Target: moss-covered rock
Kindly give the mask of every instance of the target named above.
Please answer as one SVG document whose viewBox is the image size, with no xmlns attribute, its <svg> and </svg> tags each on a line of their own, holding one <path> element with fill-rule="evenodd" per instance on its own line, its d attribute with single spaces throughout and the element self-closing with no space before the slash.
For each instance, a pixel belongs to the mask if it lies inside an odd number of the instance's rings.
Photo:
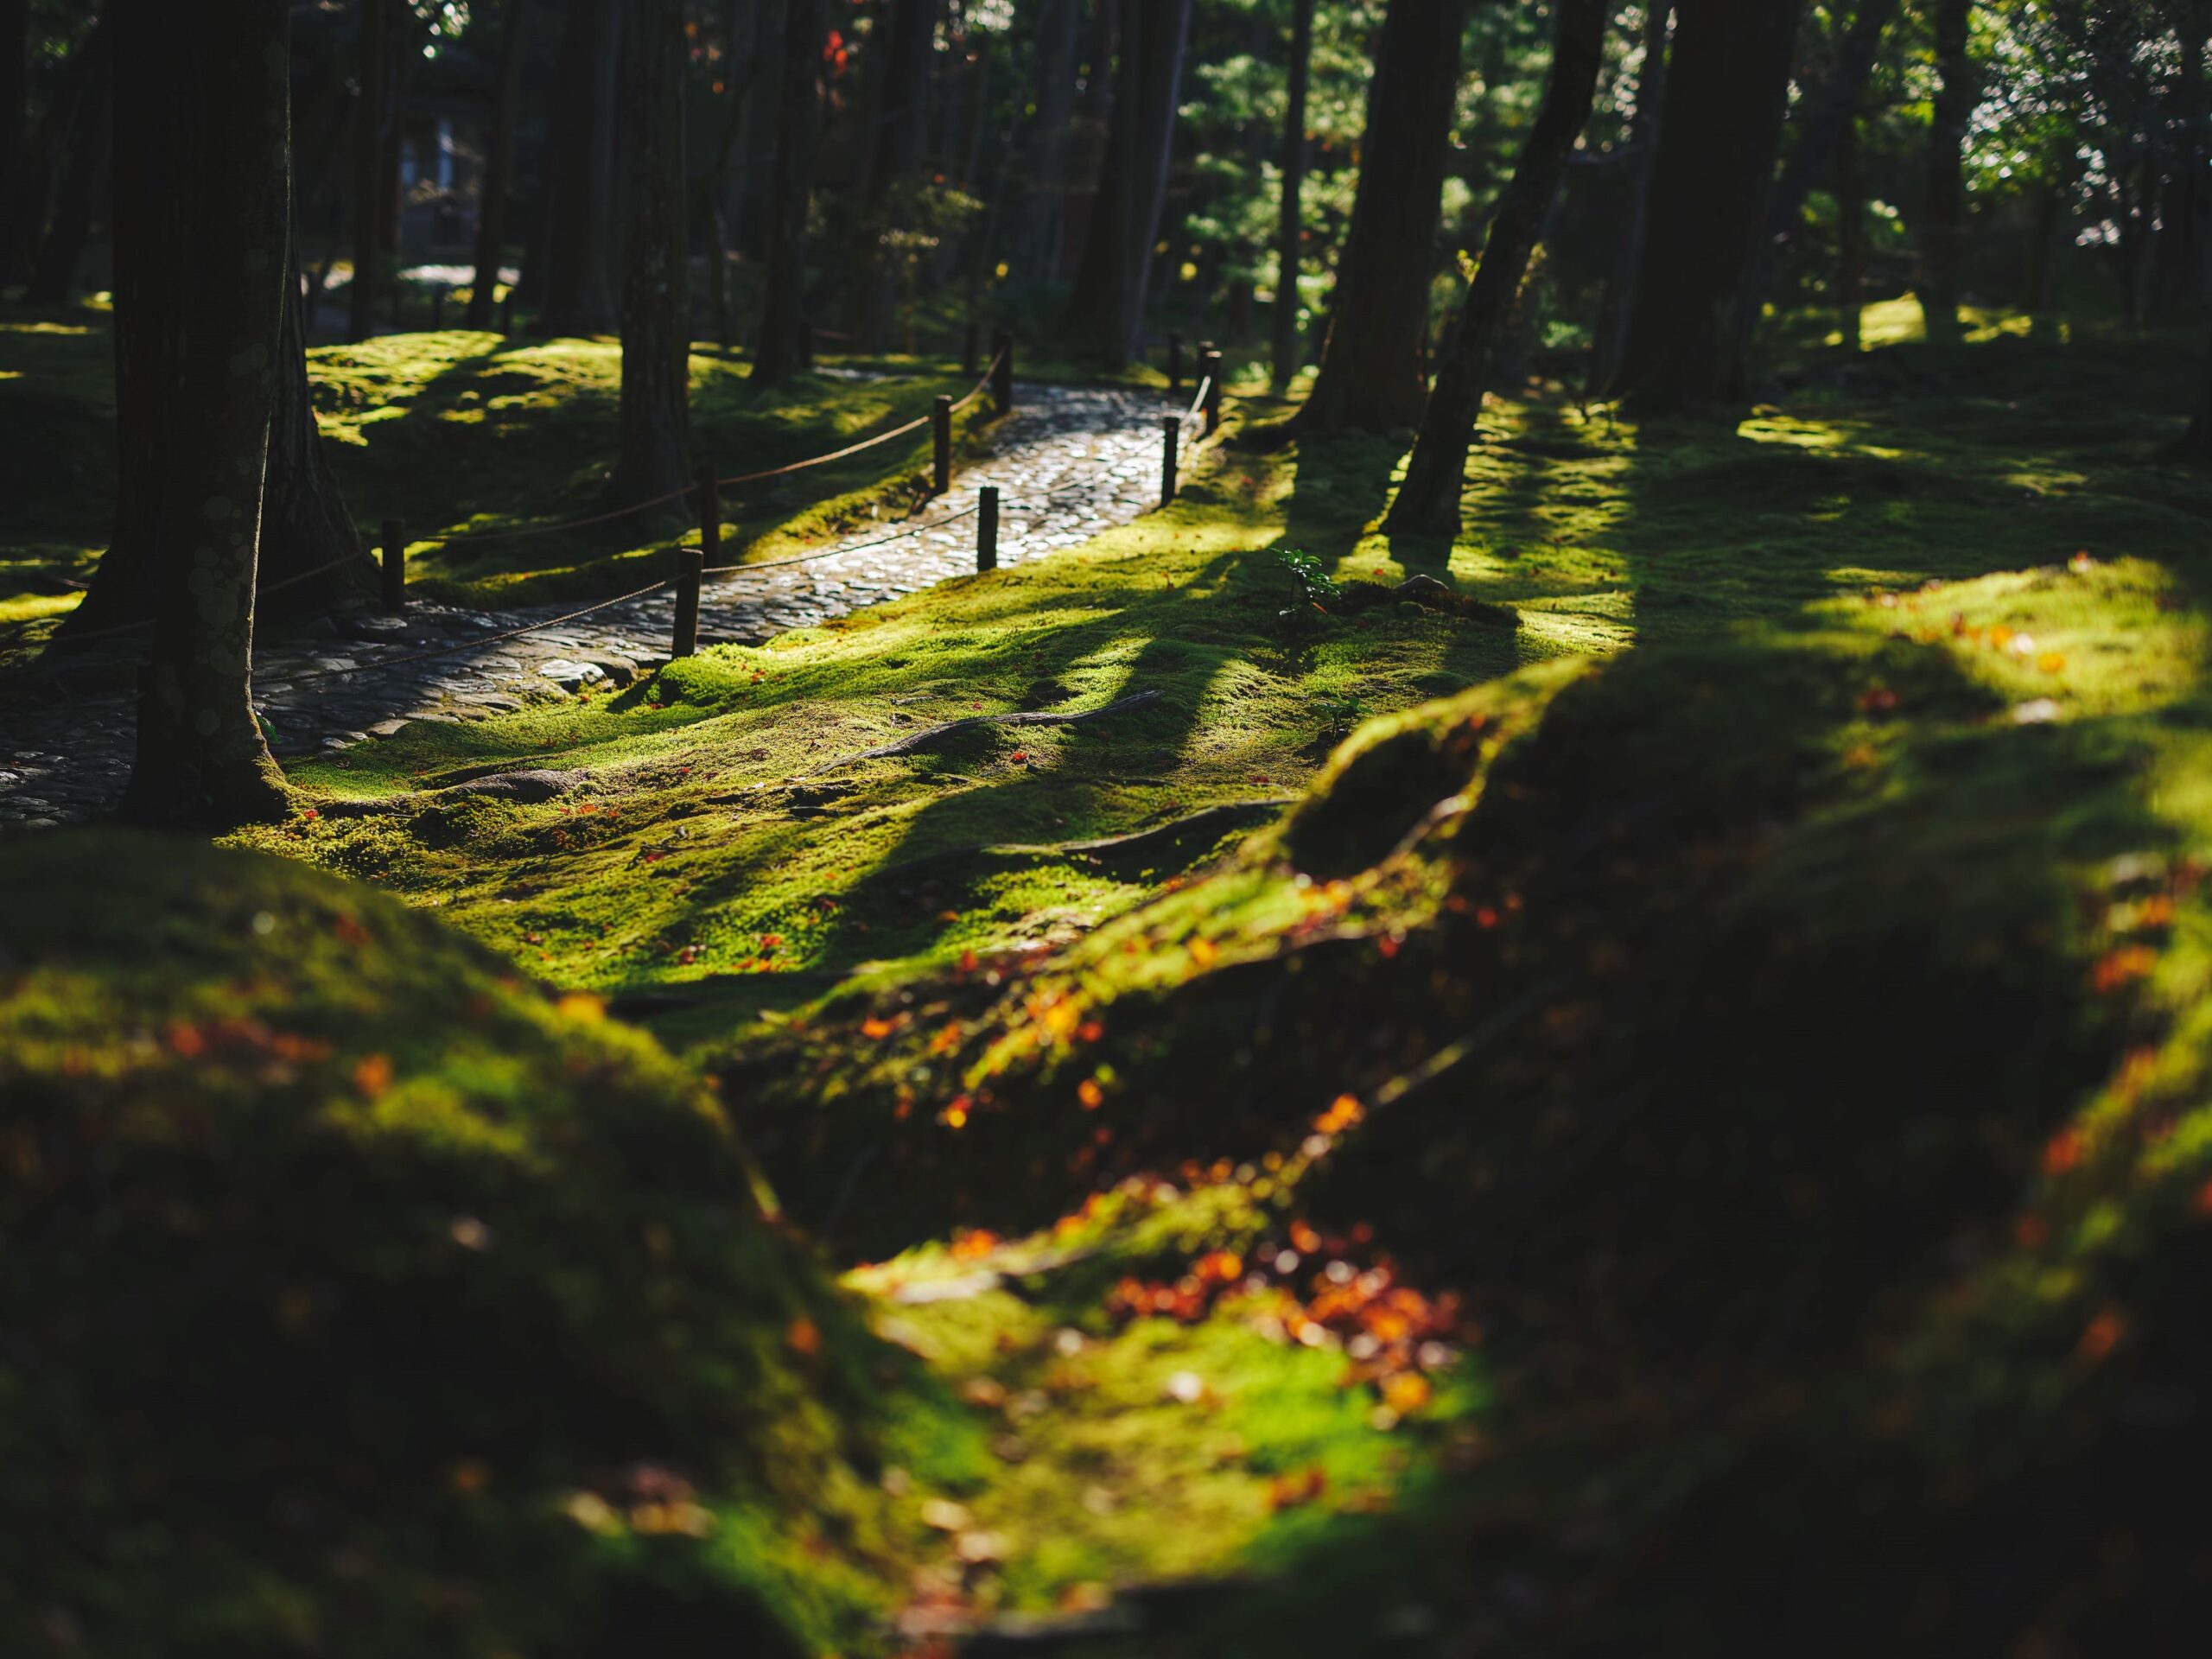
<svg viewBox="0 0 2212 1659">
<path fill-rule="evenodd" d="M 647 1040 L 605 1021 L 589 999 L 549 1000 L 475 944 L 372 893 L 276 859 L 106 832 L 18 842 L 0 862 L 0 1649 L 118 1656 L 848 1651 L 867 1634 L 876 1599 L 858 1476 L 898 1371 L 780 1230 L 718 1107 Z"/>
</svg>

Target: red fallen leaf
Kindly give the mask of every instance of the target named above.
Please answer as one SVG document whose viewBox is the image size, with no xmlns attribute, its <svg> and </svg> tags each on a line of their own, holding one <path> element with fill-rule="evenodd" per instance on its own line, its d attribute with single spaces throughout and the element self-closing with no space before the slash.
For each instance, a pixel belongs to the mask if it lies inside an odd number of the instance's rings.
<svg viewBox="0 0 2212 1659">
<path fill-rule="evenodd" d="M 818 1326 L 810 1319 L 803 1316 L 793 1320 L 785 1332 L 785 1344 L 794 1353 L 810 1358 L 819 1352 L 822 1345 L 822 1336 Z"/>
<path fill-rule="evenodd" d="M 2055 1135 L 2045 1147 L 2042 1165 L 2048 1174 L 2056 1175 L 2066 1173 L 2081 1164 L 2085 1147 L 2083 1138 L 2078 1131 L 2069 1128 Z"/>
<path fill-rule="evenodd" d="M 302 817 L 307 819 L 311 820 L 318 819 L 320 816 L 319 810 L 309 806 L 302 810 Z"/>
<path fill-rule="evenodd" d="M 1017 750 L 1009 756 L 1010 762 L 1016 763 L 1025 762 L 1027 759 L 1027 750 Z"/>
<path fill-rule="evenodd" d="M 1327 1477 L 1324 1471 L 1316 1468 L 1307 1471 L 1302 1477 L 1293 1475 L 1278 1476 L 1270 1484 L 1268 1493 L 1269 1508 L 1276 1512 L 1316 1500 L 1327 1490 Z"/>
<path fill-rule="evenodd" d="M 873 1040 L 880 1040 L 893 1034 L 896 1028 L 894 1022 L 875 1016 L 871 1016 L 862 1021 L 861 1028 L 863 1036 Z"/>
</svg>

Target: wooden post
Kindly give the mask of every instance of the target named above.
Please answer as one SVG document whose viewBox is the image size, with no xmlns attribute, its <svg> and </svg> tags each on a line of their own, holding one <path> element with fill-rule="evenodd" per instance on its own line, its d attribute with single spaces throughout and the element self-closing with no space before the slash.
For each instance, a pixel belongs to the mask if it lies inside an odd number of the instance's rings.
<svg viewBox="0 0 2212 1659">
<path fill-rule="evenodd" d="M 499 302 L 500 332 L 505 335 L 512 335 L 514 332 L 513 306 L 514 296 L 512 287 L 508 287 L 501 295 Z"/>
<path fill-rule="evenodd" d="M 1162 417 L 1163 446 L 1160 505 L 1163 508 L 1173 502 L 1177 494 L 1179 436 L 1183 416 L 1172 414 Z"/>
<path fill-rule="evenodd" d="M 995 330 L 993 338 L 994 365 L 992 378 L 992 391 L 995 414 L 1001 416 L 1008 413 L 1014 406 L 1013 353 L 1014 338 L 1009 329 L 1002 327 Z"/>
<path fill-rule="evenodd" d="M 997 566 L 997 540 L 1000 499 L 1000 489 L 995 486 L 984 486 L 980 489 L 976 555 L 978 573 L 995 570 Z"/>
<path fill-rule="evenodd" d="M 390 321 L 395 327 L 400 324 L 402 318 L 402 280 L 398 274 L 395 273 L 390 297 Z"/>
<path fill-rule="evenodd" d="M 694 503 L 699 523 L 702 563 L 709 569 L 719 565 L 721 519 L 718 481 L 712 466 L 703 465 L 697 469 Z"/>
<path fill-rule="evenodd" d="M 1203 361 L 1203 367 L 1208 384 L 1205 410 L 1205 432 L 1207 436 L 1215 435 L 1220 425 L 1223 397 L 1224 359 L 1220 351 L 1209 348 Z"/>
<path fill-rule="evenodd" d="M 940 496 L 949 491 L 951 471 L 951 448 L 952 398 L 945 394 L 934 397 L 931 411 L 932 454 L 933 463 L 932 493 Z"/>
<path fill-rule="evenodd" d="M 682 659 L 696 654 L 703 553 L 696 548 L 677 548 L 677 598 L 671 659 Z"/>
<path fill-rule="evenodd" d="M 1179 333 L 1171 332 L 1168 336 L 1166 366 L 1168 390 L 1171 395 L 1180 392 L 1183 367 L 1183 341 Z"/>
<path fill-rule="evenodd" d="M 442 285 L 433 288 L 432 297 L 431 326 L 433 331 L 442 331 L 443 327 L 442 315 L 448 289 Z"/>
<path fill-rule="evenodd" d="M 963 375 L 973 377 L 979 372 L 979 327 L 971 320 L 965 325 L 963 345 L 962 372 Z"/>
<path fill-rule="evenodd" d="M 387 518 L 381 525 L 382 555 L 381 564 L 383 609 L 387 613 L 397 613 L 404 609 L 405 543 L 402 520 Z"/>
</svg>

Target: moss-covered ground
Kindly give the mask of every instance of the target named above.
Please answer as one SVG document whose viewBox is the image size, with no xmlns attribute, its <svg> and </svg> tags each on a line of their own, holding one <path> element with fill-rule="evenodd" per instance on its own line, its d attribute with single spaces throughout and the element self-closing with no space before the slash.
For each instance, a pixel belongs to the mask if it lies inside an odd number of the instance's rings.
<svg viewBox="0 0 2212 1659">
<path fill-rule="evenodd" d="M 1267 400 L 1245 397 L 1179 505 L 1071 551 L 748 648 L 716 647 L 636 687 L 462 728 L 414 728 L 296 773 L 313 814 L 248 840 L 378 885 L 558 991 L 592 993 L 702 1081 L 872 1337 L 812 1314 L 822 1353 L 909 1355 L 829 1413 L 849 1439 L 850 1513 L 814 1588 L 893 1622 L 778 1615 L 820 1651 L 930 1645 L 989 1617 L 1088 1653 L 2149 1650 L 2203 1594 L 2209 1543 L 2187 1477 L 2205 1446 L 2202 1320 L 2212 1135 L 2202 1105 L 2212 834 L 2202 534 L 2212 482 L 2163 458 L 2198 368 L 2177 341 L 1989 318 L 1961 346 L 1928 346 L 1903 312 L 1877 309 L 1864 355 L 1801 343 L 1767 404 L 1738 427 L 1630 428 L 1544 389 L 1497 410 L 1451 543 L 1373 531 L 1402 446 L 1381 438 L 1274 446 Z M 1024 710 L 1084 711 L 1150 690 L 1157 702 L 1090 725 L 975 728 L 911 753 L 823 769 L 940 721 Z M 440 786 L 524 766 L 580 773 L 569 793 L 532 805 Z M 1357 586 L 1427 574 L 1486 607 L 1433 609 Z M 771 1559 L 805 1529 L 753 1499 L 758 1537 Z"/>
</svg>

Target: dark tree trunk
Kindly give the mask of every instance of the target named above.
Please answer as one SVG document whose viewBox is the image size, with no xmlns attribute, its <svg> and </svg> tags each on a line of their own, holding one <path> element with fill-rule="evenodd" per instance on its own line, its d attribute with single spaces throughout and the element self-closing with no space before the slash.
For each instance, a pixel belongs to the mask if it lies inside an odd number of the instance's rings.
<svg viewBox="0 0 2212 1659">
<path fill-rule="evenodd" d="M 1105 152 L 1079 266 L 1061 333 L 1071 346 L 1117 370 L 1137 352 L 1154 242 L 1161 220 L 1192 8 L 1191 0 L 1125 0 L 1119 22 L 1119 60 Z"/>
<path fill-rule="evenodd" d="M 773 187 L 770 248 L 760 338 L 750 379 L 766 386 L 777 384 L 807 367 L 811 359 L 806 314 L 806 225 L 812 190 L 821 116 L 821 56 L 826 27 L 823 0 L 785 0 L 785 30 L 779 75 L 781 111 Z"/>
<path fill-rule="evenodd" d="M 1929 339 L 1953 340 L 1960 335 L 1961 268 L 1966 237 L 1963 153 L 1967 125 L 1978 96 L 1968 54 L 1968 36 L 1973 0 L 1935 0 L 1933 22 L 1939 84 L 1934 99 L 1927 161 L 1920 296 Z"/>
<path fill-rule="evenodd" d="M 1645 0 L 1643 55 L 1629 137 L 1630 151 L 1626 209 L 1595 340 L 1588 383 L 1592 395 L 1602 395 L 1613 381 L 1624 351 L 1648 226 L 1652 181 L 1662 121 L 1670 53 L 1669 40 L 1674 7 L 1671 0 Z"/>
<path fill-rule="evenodd" d="M 546 271 L 538 324 L 550 334 L 603 335 L 616 323 L 613 224 L 615 73 L 619 61 L 623 0 L 571 0 L 558 68 L 549 152 L 549 221 L 545 248 Z"/>
<path fill-rule="evenodd" d="M 97 74 L 81 105 L 69 144 L 68 161 L 61 176 L 50 224 L 38 250 L 24 296 L 28 302 L 53 306 L 67 301 L 74 284 L 90 234 L 95 202 L 100 194 L 108 168 L 112 127 L 112 69 L 104 68 Z"/>
<path fill-rule="evenodd" d="M 1277 277 L 1272 321 L 1271 387 L 1277 397 L 1286 394 L 1300 365 L 1299 288 L 1303 243 L 1302 190 L 1306 147 L 1306 123 L 1314 0 L 1294 0 L 1287 105 L 1281 148 L 1281 185 L 1279 201 L 1277 241 Z"/>
<path fill-rule="evenodd" d="M 1329 326 L 1313 389 L 1296 419 L 1301 431 L 1328 433 L 1344 429 L 1386 430 L 1417 424 L 1426 402 L 1420 354 L 1428 321 L 1428 289 L 1435 264 L 1440 207 L 1458 79 L 1464 10 L 1462 0 L 1391 0 L 1378 42 L 1361 149 L 1358 189 L 1331 302 Z"/>
<path fill-rule="evenodd" d="M 1825 174 L 1847 127 L 1857 121 L 1884 35 L 1899 10 L 1899 0 L 1862 0 L 1831 69 L 1790 123 L 1796 134 L 1777 186 L 1770 218 L 1770 234 L 1777 245 L 1797 234 L 1805 204 L 1815 182 Z"/>
<path fill-rule="evenodd" d="M 1035 114 L 1030 126 L 1030 163 L 1015 264 L 1022 275 L 1033 280 L 1048 279 L 1055 271 L 1068 188 L 1068 164 L 1077 93 L 1079 0 L 1046 0 L 1036 50 Z"/>
<path fill-rule="evenodd" d="M 2190 0 L 2177 22 L 2179 56 L 2173 91 L 2175 144 L 2158 251 L 2157 309 L 2167 317 L 2192 316 L 2205 297 L 2204 194 L 2201 174 L 2206 163 L 2204 146 L 2204 76 L 2208 30 L 2212 29 L 2212 0 Z"/>
<path fill-rule="evenodd" d="M 2058 184 L 2048 183 L 2037 187 L 2026 277 L 2026 309 L 2033 315 L 2048 312 L 2053 302 L 2056 266 L 2064 211 L 2066 191 Z"/>
<path fill-rule="evenodd" d="M 315 420 L 305 356 L 304 321 L 296 249 L 284 297 L 270 437 L 257 584 L 264 616 L 289 616 L 327 609 L 366 589 L 376 574 L 330 467 Z"/>
<path fill-rule="evenodd" d="M 518 120 L 531 0 L 503 0 L 499 73 L 480 198 L 475 272 L 465 321 L 470 329 L 489 329 L 493 323 L 512 183 L 514 136 Z"/>
<path fill-rule="evenodd" d="M 768 245 L 768 225 L 772 211 L 775 134 L 779 133 L 785 21 L 784 0 L 747 0 L 756 12 L 739 163 L 733 170 L 729 188 L 730 245 L 747 255 L 765 261 Z"/>
<path fill-rule="evenodd" d="M 1841 345 L 1848 352 L 1858 353 L 1863 346 L 1862 319 L 1867 246 L 1866 226 L 1866 192 L 1858 115 L 1855 109 L 1843 124 L 1834 148 L 1835 192 L 1839 218 L 1839 234 L 1836 296 Z"/>
<path fill-rule="evenodd" d="M 401 251 L 404 191 L 401 175 L 405 142 L 406 115 L 414 66 L 418 61 L 416 22 L 410 0 L 391 0 L 385 18 L 384 67 L 385 91 L 383 146 L 378 160 L 378 232 L 383 251 L 396 257 Z"/>
<path fill-rule="evenodd" d="M 1644 413 L 1662 414 L 1700 408 L 1726 410 L 1749 402 L 1749 355 L 1759 302 L 1757 283 L 1800 14 L 1798 0 L 1678 0 L 1674 47 L 1653 180 L 1649 223 L 1622 363 L 1611 390 Z"/>
<path fill-rule="evenodd" d="M 724 110 L 709 167 L 702 173 L 697 188 L 696 209 L 703 246 L 707 330 L 725 351 L 734 342 L 729 300 L 728 261 L 734 237 L 734 193 L 728 187 L 735 149 L 747 127 L 756 69 L 757 8 L 753 0 L 726 0 L 723 66 Z"/>
<path fill-rule="evenodd" d="M 355 136 L 353 190 L 353 270 L 349 292 L 347 336 L 351 341 L 362 341 L 373 333 L 380 238 L 378 233 L 379 169 L 384 119 L 385 0 L 361 0 L 359 20 L 358 71 L 359 85 Z"/>
<path fill-rule="evenodd" d="M 1091 0 L 1090 34 L 1084 53 L 1084 77 L 1070 141 L 1067 169 L 1068 193 L 1062 205 L 1058 242 L 1052 276 L 1081 270 L 1086 252 L 1089 230 L 1108 168 L 1108 149 L 1116 86 L 1114 70 L 1122 13 L 1120 0 Z"/>
<path fill-rule="evenodd" d="M 1489 230 L 1461 314 L 1442 352 L 1438 377 L 1386 529 L 1457 532 L 1466 454 L 1481 408 L 1496 343 L 1504 329 L 1580 134 L 1587 122 L 1603 61 L 1609 0 L 1554 0 L 1554 32 L 1550 73 L 1539 111 Z"/>
<path fill-rule="evenodd" d="M 85 41 L 74 50 L 55 79 L 53 92 L 37 124 L 23 143 L 15 166 L 0 177 L 0 287 L 27 278 L 32 257 L 43 238 L 54 181 L 84 102 L 99 79 L 106 75 L 111 30 L 105 15 Z"/>
<path fill-rule="evenodd" d="M 618 124 L 625 137 L 622 192 L 627 219 L 624 238 L 620 446 L 610 493 L 620 504 L 645 501 L 681 490 L 687 481 L 690 324 L 683 95 L 686 49 L 682 0 L 627 0 Z"/>
<path fill-rule="evenodd" d="M 907 262 L 895 256 L 883 238 L 913 213 L 912 195 L 927 151 L 934 42 L 939 10 L 938 0 L 893 0 L 882 68 L 880 111 L 874 131 L 862 138 L 873 153 L 866 175 L 868 182 L 855 269 L 871 275 L 851 289 L 855 308 L 850 319 L 858 346 L 866 352 L 881 348 L 897 303 L 899 266 Z"/>
<path fill-rule="evenodd" d="M 279 817 L 287 810 L 283 785 L 255 718 L 251 695 L 255 577 L 288 261 L 289 0 L 118 0 L 117 83 L 119 261 L 135 268 L 128 300 L 159 314 L 134 319 L 130 346 L 164 347 L 159 359 L 118 374 L 118 423 L 149 466 L 126 480 L 142 496 L 122 505 L 151 524 L 155 623 L 141 687 L 136 760 L 123 807 L 128 816 L 151 822 L 228 823 Z"/>
<path fill-rule="evenodd" d="M 30 35 L 30 7 L 28 0 L 0 0 L 0 201 L 8 197 L 28 139 L 29 58 Z"/>
</svg>

